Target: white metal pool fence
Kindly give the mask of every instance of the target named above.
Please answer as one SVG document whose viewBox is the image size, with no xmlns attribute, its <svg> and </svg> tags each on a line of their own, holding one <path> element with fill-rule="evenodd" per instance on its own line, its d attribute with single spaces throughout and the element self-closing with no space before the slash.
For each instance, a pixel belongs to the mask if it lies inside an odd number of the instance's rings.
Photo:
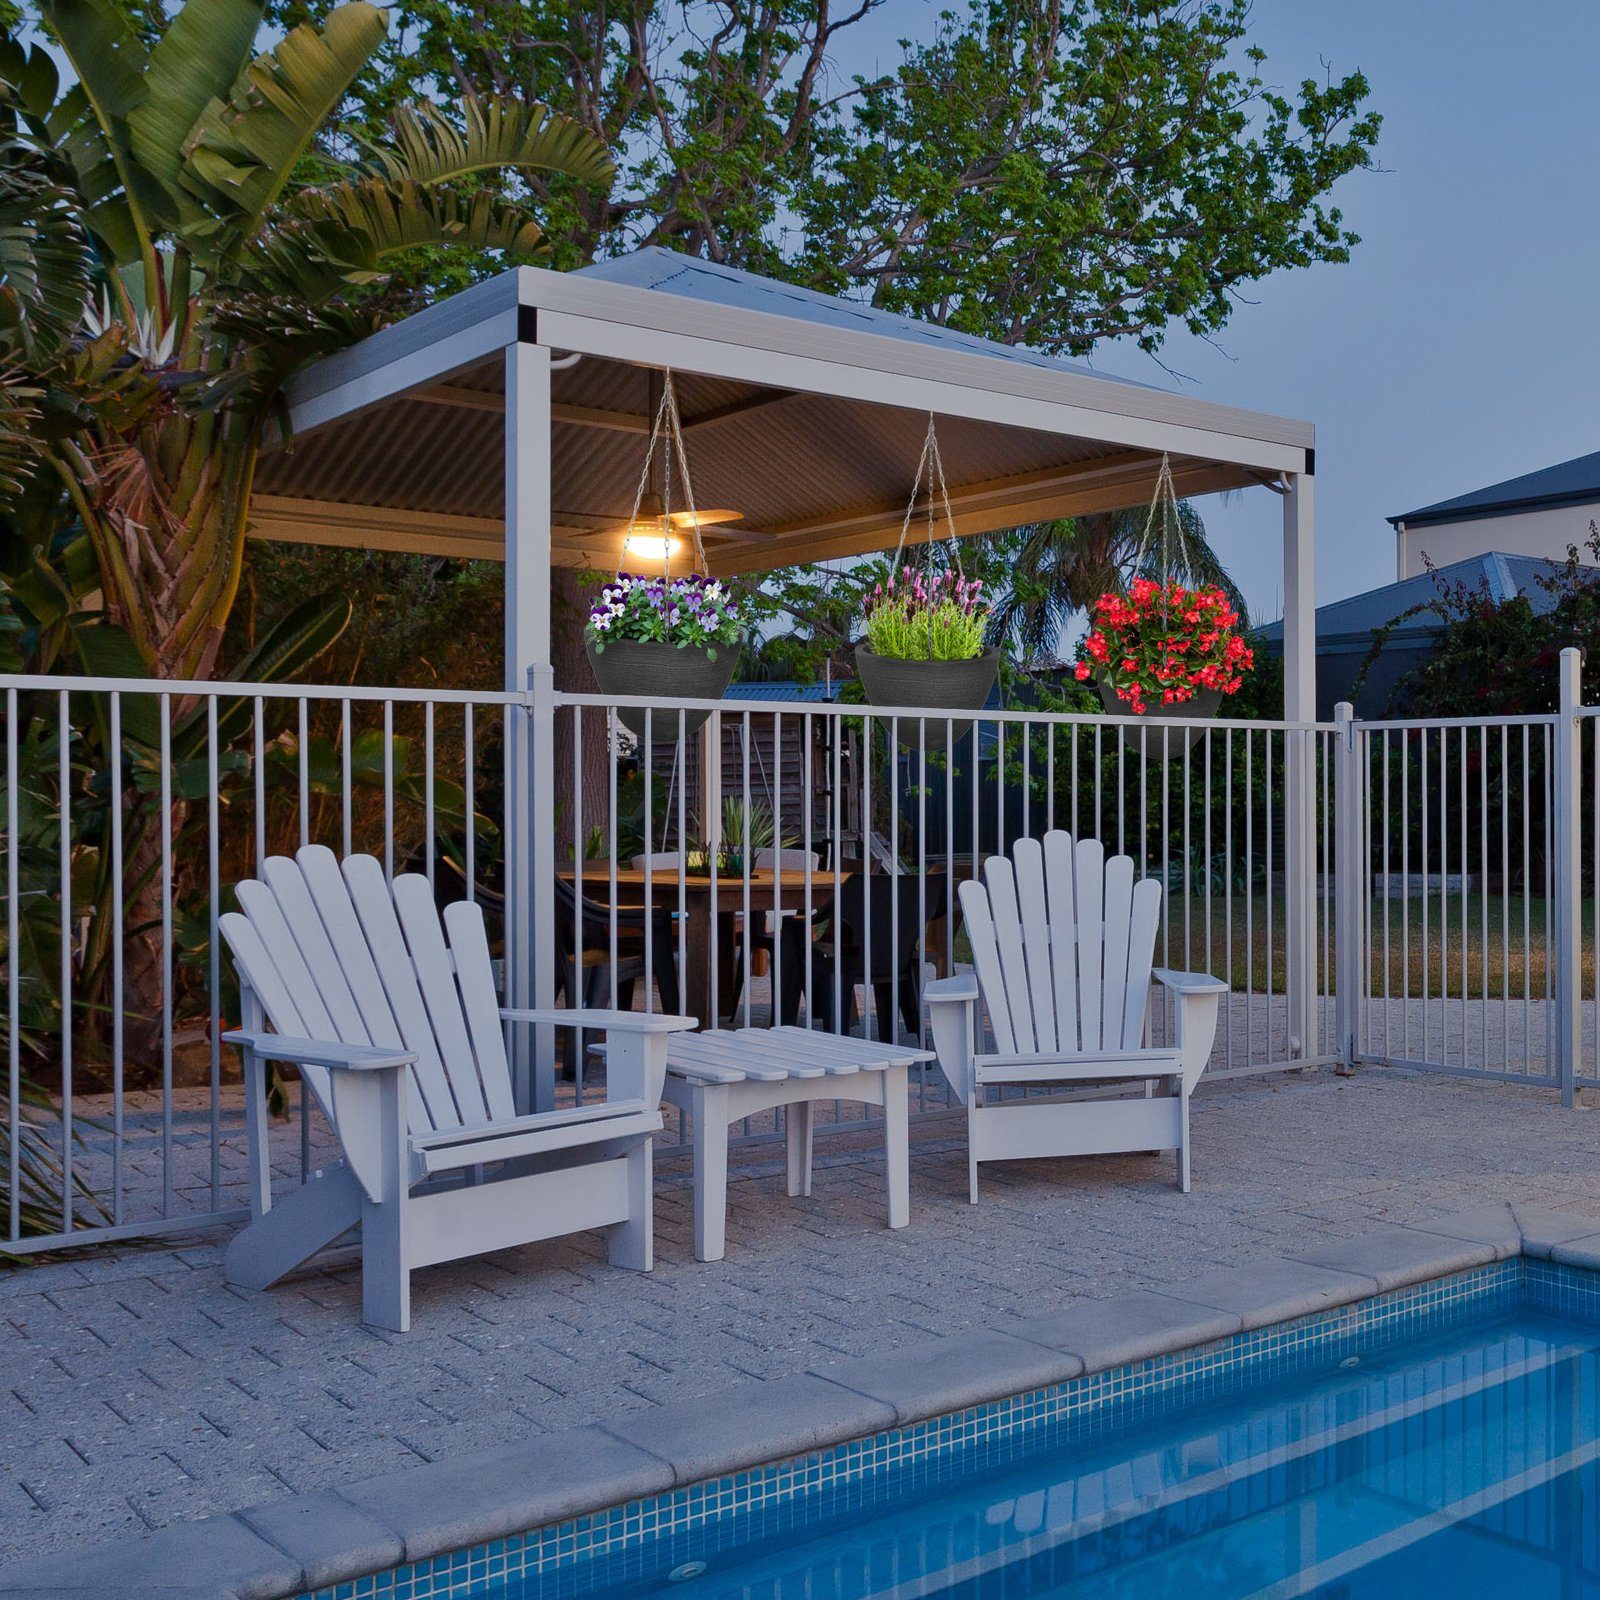
<svg viewBox="0 0 1600 1600">
<path fill-rule="evenodd" d="M 233 1053 L 221 1041 L 237 1006 L 215 919 L 263 858 L 312 841 L 378 855 L 389 872 L 424 871 L 442 901 L 469 895 L 485 903 L 513 1000 L 643 1004 L 757 1024 L 782 1014 L 835 1030 L 921 1029 L 920 982 L 964 960 L 956 888 L 990 855 L 1054 826 L 1099 837 L 1167 887 L 1159 964 L 1216 971 L 1232 988 L 1209 1073 L 1218 1077 L 1364 1059 L 1573 1087 L 1596 1076 L 1600 745 L 1568 660 L 1560 715 L 1462 722 L 1206 722 L 1161 726 L 1032 710 L 973 713 L 974 730 L 911 710 L 756 700 L 691 703 L 621 719 L 652 704 L 554 692 L 546 681 L 521 694 L 3 676 L 5 929 L 4 1239 L 13 1253 L 189 1228 L 243 1214 L 243 1110 Z M 521 1092 L 532 1105 L 586 1092 L 583 1050 L 562 1061 L 542 1038 L 520 1054 Z M 281 1177 L 294 1182 L 326 1133 L 285 1083 Z M 946 1112 L 942 1080 L 930 1069 L 915 1090 L 919 1115 Z M 771 1120 L 744 1130 L 751 1141 L 779 1136 Z M 845 1103 L 833 1115 L 847 1127 L 866 1113 Z"/>
</svg>

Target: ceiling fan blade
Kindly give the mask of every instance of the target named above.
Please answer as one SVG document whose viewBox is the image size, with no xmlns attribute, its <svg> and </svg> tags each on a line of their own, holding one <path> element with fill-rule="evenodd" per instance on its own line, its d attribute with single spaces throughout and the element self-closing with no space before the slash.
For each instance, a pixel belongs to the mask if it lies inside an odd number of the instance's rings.
<svg viewBox="0 0 1600 1600">
<path fill-rule="evenodd" d="M 670 518 L 675 527 L 683 528 L 692 527 L 697 520 L 702 528 L 743 519 L 743 512 L 730 509 L 699 510 L 696 515 L 686 511 L 674 511 L 670 513 Z"/>
</svg>

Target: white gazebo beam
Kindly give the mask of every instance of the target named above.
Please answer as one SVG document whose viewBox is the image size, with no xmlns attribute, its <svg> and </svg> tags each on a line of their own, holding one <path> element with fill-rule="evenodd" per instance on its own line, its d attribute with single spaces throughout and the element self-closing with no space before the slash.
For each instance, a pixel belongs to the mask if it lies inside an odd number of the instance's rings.
<svg viewBox="0 0 1600 1600">
<path fill-rule="evenodd" d="M 952 492 L 951 507 L 957 536 L 964 537 L 1005 530 L 1030 523 L 1122 509 L 1149 501 L 1159 464 L 1141 456 L 1136 473 L 1126 467 L 1103 474 L 1051 471 L 1036 483 L 987 488 L 969 497 Z M 879 552 L 897 544 L 904 517 L 904 505 L 894 508 L 881 506 L 761 541 L 749 540 L 708 551 L 709 565 L 718 576 L 757 572 L 780 566 Z M 1198 495 L 1236 487 L 1247 481 L 1235 467 L 1198 462 L 1174 466 L 1174 480 L 1180 495 Z"/>
</svg>

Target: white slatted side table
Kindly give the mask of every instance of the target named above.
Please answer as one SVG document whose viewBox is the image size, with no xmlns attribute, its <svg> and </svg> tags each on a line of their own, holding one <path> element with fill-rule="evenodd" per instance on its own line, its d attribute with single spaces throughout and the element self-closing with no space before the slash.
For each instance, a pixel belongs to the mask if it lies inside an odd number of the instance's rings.
<svg viewBox="0 0 1600 1600">
<path fill-rule="evenodd" d="M 903 1228 L 909 1221 L 908 1067 L 934 1058 L 933 1052 L 790 1027 L 714 1030 L 676 1035 L 669 1046 L 664 1100 L 688 1114 L 692 1125 L 696 1258 L 704 1262 L 722 1259 L 725 1248 L 729 1128 L 750 1116 L 779 1107 L 785 1110 L 788 1194 L 810 1195 L 812 1184 L 813 1107 L 817 1101 L 845 1099 L 884 1108 L 888 1227 Z"/>
</svg>

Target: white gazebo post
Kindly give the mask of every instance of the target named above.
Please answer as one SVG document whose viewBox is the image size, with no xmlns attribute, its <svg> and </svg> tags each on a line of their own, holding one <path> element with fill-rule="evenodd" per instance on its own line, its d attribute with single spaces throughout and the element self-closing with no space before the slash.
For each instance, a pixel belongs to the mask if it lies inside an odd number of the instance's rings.
<svg viewBox="0 0 1600 1600">
<path fill-rule="evenodd" d="M 1290 729 L 1285 740 L 1285 841 L 1286 941 L 1288 1054 L 1307 1058 L 1318 1054 L 1316 1003 L 1316 739 L 1311 733 Z M 1309 450 L 1306 472 L 1284 474 L 1283 529 L 1284 617 L 1283 627 L 1284 715 L 1287 722 L 1309 724 L 1316 718 L 1314 522 L 1314 481 Z"/>
<path fill-rule="evenodd" d="M 553 786 L 554 690 L 551 660 L 551 350 L 524 337 L 520 318 L 518 341 L 505 347 L 505 689 L 533 695 L 528 710 L 508 713 L 504 821 L 506 1003 L 511 1006 L 548 1008 L 554 1005 L 554 790 Z M 550 1109 L 554 1102 L 554 1030 L 536 1028 L 531 1053 L 526 1029 L 514 1029 L 512 1071 L 519 1109 Z"/>
</svg>

